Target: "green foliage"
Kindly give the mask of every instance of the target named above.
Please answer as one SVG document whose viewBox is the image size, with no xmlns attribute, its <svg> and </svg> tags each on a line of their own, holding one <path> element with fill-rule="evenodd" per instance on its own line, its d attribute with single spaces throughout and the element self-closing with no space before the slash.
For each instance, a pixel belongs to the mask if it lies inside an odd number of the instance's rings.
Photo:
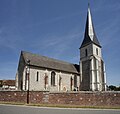
<svg viewBox="0 0 120 114">
<path fill-rule="evenodd" d="M 107 88 L 109 88 L 109 90 L 114 91 L 120 91 L 120 85 L 119 87 L 113 86 L 115 85 L 111 85 Z"/>
<path fill-rule="evenodd" d="M 4 86 L 3 85 L 1 79 L 0 82 L 0 87 Z"/>
</svg>

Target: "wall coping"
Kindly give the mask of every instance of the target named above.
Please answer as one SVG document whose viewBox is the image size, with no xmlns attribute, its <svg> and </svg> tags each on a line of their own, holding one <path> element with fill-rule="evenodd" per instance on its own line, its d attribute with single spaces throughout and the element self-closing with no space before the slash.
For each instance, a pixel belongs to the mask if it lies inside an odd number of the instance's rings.
<svg viewBox="0 0 120 114">
<path fill-rule="evenodd" d="M 95 94 L 96 92 L 96 94 L 101 93 L 120 93 L 120 91 L 72 91 L 64 92 L 60 92 L 54 91 L 56 92 L 44 91 L 28 91 L 31 92 L 40 92 L 53 94 L 57 94 L 61 93 L 66 94 L 66 93 L 71 94 L 75 93 L 74 94 L 84 93 L 88 94 L 86 93 L 91 93 Z M 13 90 L 0 90 L 0 92 L 27 92 L 27 91 Z"/>
</svg>

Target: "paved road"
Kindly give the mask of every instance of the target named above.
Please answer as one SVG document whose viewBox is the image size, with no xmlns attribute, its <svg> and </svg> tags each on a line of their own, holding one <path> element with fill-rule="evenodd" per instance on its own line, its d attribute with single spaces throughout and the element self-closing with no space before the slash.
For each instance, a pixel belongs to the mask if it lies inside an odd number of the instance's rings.
<svg viewBox="0 0 120 114">
<path fill-rule="evenodd" d="M 49 108 L 39 107 L 25 106 L 21 106 L 5 105 L 0 105 L 0 114 L 120 114 L 120 110 L 107 110 L 103 109 L 105 110 L 91 109 L 71 109 L 55 108 Z"/>
</svg>

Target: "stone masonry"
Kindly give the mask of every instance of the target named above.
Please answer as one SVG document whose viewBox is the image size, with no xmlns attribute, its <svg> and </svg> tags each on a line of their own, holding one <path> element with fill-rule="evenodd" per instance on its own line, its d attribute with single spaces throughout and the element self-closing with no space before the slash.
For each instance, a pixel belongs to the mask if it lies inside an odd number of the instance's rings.
<svg viewBox="0 0 120 114">
<path fill-rule="evenodd" d="M 35 91 L 30 91 L 29 98 L 30 103 L 36 104 L 53 104 L 66 105 L 70 105 L 87 106 L 97 106 L 114 107 L 120 107 L 120 92 L 87 92 L 89 91 L 83 92 L 61 92 L 55 93 L 51 92 Z M 25 91 L 0 91 L 0 102 L 11 102 L 26 103 L 27 101 L 27 92 Z"/>
</svg>

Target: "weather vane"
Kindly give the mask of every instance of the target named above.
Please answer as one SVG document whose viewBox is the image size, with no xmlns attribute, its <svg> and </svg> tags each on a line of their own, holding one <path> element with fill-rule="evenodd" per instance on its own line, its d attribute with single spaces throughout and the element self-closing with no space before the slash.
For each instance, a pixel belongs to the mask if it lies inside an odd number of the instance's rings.
<svg viewBox="0 0 120 114">
<path fill-rule="evenodd" d="M 88 8 L 90 5 L 90 0 L 88 0 Z"/>
</svg>

